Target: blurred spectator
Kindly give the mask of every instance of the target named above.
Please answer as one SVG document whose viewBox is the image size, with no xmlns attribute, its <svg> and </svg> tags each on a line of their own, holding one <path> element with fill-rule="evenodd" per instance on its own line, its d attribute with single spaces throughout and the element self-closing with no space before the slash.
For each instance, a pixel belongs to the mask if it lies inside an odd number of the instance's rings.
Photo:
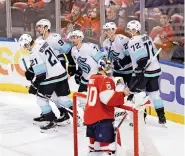
<svg viewBox="0 0 185 156">
<path fill-rule="evenodd" d="M 93 9 L 89 10 L 88 15 L 89 16 L 84 17 L 86 21 L 90 22 L 89 23 L 88 27 L 86 27 L 88 28 L 84 30 L 84 33 L 86 37 L 93 37 L 95 39 L 99 39 L 100 35 L 100 8 L 98 7 L 94 7 Z"/>
<path fill-rule="evenodd" d="M 180 4 L 184 4 L 184 0 L 154 0 L 152 6 L 152 7 L 163 6 L 171 5 Z M 151 7 L 151 6 L 150 5 L 150 7 Z"/>
<path fill-rule="evenodd" d="M 99 0 L 88 0 L 87 4 L 86 2 L 84 9 L 83 7 L 82 12 L 85 16 L 85 13 L 87 15 L 88 10 L 92 10 L 92 9 L 100 6 L 100 4 Z"/>
<path fill-rule="evenodd" d="M 174 35 L 175 33 L 171 25 L 170 24 L 170 18 L 167 13 L 163 12 L 160 18 L 160 22 L 161 26 L 154 27 L 151 32 L 150 35 L 150 36 L 154 41 L 155 45 L 156 43 L 157 48 L 162 48 L 163 52 L 162 50 L 161 57 L 166 58 L 170 57 L 169 56 L 169 52 L 170 53 L 174 44 L 173 42 L 174 40 Z"/>
<path fill-rule="evenodd" d="M 29 7 L 36 8 L 40 8 L 44 6 L 44 1 L 42 0 L 36 0 L 38 1 L 32 0 L 28 0 L 28 3 Z"/>
<path fill-rule="evenodd" d="M 184 37 L 182 37 L 178 45 L 175 47 L 171 60 L 181 63 L 184 63 Z"/>
<path fill-rule="evenodd" d="M 71 9 L 72 9 L 73 1 L 74 0 L 61 0 L 61 9 L 62 13 L 70 13 Z"/>
<path fill-rule="evenodd" d="M 7 0 L 0 0 L 0 9 L 3 9 L 5 6 L 5 1 Z"/>
<path fill-rule="evenodd" d="M 85 21 L 81 12 L 81 7 L 82 9 L 84 5 L 81 3 L 74 3 L 70 14 L 68 14 L 65 18 L 65 20 L 69 21 L 76 24 L 80 25 L 80 26 L 85 28 L 88 27 L 88 22 L 86 22 L 86 19 Z"/>
</svg>

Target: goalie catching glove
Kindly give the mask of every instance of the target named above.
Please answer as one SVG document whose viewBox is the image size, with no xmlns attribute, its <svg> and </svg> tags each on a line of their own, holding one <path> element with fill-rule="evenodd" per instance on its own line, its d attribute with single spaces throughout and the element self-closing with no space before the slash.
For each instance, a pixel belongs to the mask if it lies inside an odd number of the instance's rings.
<svg viewBox="0 0 185 156">
<path fill-rule="evenodd" d="M 143 109 L 143 111 L 145 107 L 145 103 L 149 100 L 149 98 L 145 92 L 142 92 L 138 93 L 130 94 L 127 98 L 127 102 L 125 102 L 129 105 L 132 104 L 133 106 L 131 107 L 137 108 L 135 109 L 139 110 Z"/>
</svg>

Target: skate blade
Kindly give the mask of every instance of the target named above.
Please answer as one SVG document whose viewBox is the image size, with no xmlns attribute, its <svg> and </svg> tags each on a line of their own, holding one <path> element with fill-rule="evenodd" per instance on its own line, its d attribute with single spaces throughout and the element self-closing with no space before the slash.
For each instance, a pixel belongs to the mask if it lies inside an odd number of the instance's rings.
<svg viewBox="0 0 185 156">
<path fill-rule="evenodd" d="M 57 127 L 56 129 L 57 125 L 55 122 L 54 124 L 51 128 L 47 129 L 40 129 L 40 132 L 43 133 L 56 132 L 58 132 Z"/>
<path fill-rule="evenodd" d="M 166 124 L 161 124 L 159 125 L 163 128 L 168 128 Z"/>
<path fill-rule="evenodd" d="M 67 121 L 59 122 L 55 122 L 57 126 L 60 126 L 58 127 L 67 125 L 71 124 L 71 121 L 69 120 L 65 120 Z"/>
<path fill-rule="evenodd" d="M 42 126 L 44 122 L 44 121 L 41 122 L 33 121 L 33 125 L 40 126 Z"/>
</svg>

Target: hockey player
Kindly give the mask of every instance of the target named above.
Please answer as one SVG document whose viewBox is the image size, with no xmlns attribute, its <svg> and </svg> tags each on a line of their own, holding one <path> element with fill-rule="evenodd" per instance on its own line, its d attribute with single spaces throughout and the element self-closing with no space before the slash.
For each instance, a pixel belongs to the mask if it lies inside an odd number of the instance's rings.
<svg viewBox="0 0 185 156">
<path fill-rule="evenodd" d="M 106 51 L 108 55 L 108 58 L 112 61 L 114 65 L 113 76 L 116 77 L 121 77 L 123 78 L 125 83 L 129 84 L 130 80 L 131 80 L 132 72 L 133 72 L 132 67 L 131 59 L 128 52 L 128 41 L 131 40 L 127 37 L 123 35 L 119 34 L 115 34 L 117 29 L 117 27 L 115 23 L 113 22 L 107 22 L 103 27 L 103 31 L 107 38 L 103 43 L 104 52 L 105 51 Z"/>
<path fill-rule="evenodd" d="M 102 153 L 101 156 L 103 156 L 114 155 L 116 151 L 115 135 L 115 131 L 113 123 L 114 121 L 114 107 L 122 105 L 125 103 L 124 98 L 126 96 L 130 93 L 128 88 L 122 88 L 122 91 L 118 92 L 115 91 L 115 86 L 116 88 L 114 81 L 110 76 L 112 72 L 112 67 L 111 62 L 107 58 L 103 58 L 103 59 L 99 61 L 99 70 L 97 74 L 91 76 L 89 80 L 88 87 L 87 103 L 85 108 L 84 115 L 84 122 L 87 126 L 86 134 L 88 138 L 89 136 L 90 142 L 90 146 L 89 144 L 90 151 L 89 156 L 97 156 L 101 155 L 97 153 Z M 140 97 L 142 104 L 142 106 L 145 101 L 146 95 L 145 93 L 144 96 L 141 96 Z M 143 91 L 142 94 L 143 95 Z"/>
<path fill-rule="evenodd" d="M 30 51 L 30 62 L 31 62 L 30 66 L 27 71 L 26 69 L 25 75 L 27 79 L 28 80 L 32 82 L 32 83 L 29 89 L 29 93 L 38 95 L 37 96 L 37 103 L 40 107 L 42 114 L 42 116 L 35 120 L 49 121 L 47 124 L 40 127 L 41 129 L 46 130 L 56 125 L 54 121 L 59 122 L 65 121 L 67 117 L 69 120 L 69 116 L 67 112 L 67 115 L 66 112 L 63 107 L 59 105 L 58 107 L 61 113 L 61 118 L 57 119 L 50 106 L 48 98 L 50 98 L 53 93 L 55 93 L 58 97 L 57 101 L 62 105 L 69 108 L 72 107 L 72 101 L 67 97 L 70 93 L 70 91 L 67 79 L 67 73 L 56 56 L 55 55 L 53 50 L 49 45 L 48 43 L 42 40 L 43 41 L 38 42 L 34 42 L 31 36 L 27 34 L 23 34 L 19 39 L 19 43 L 21 47 L 26 49 Z M 35 79 L 33 83 L 33 81 L 34 77 Z"/>
<path fill-rule="evenodd" d="M 78 91 L 79 92 L 85 92 L 87 91 L 87 87 L 88 81 L 91 75 L 97 73 L 98 67 L 98 61 L 102 58 L 103 54 L 99 49 L 98 46 L 92 43 L 83 43 L 84 36 L 83 32 L 79 30 L 76 30 L 72 32 L 69 37 L 72 42 L 74 46 L 72 49 L 71 54 L 74 60 L 78 66 L 78 69 L 75 75 L 75 79 L 76 83 L 80 85 Z"/>
<path fill-rule="evenodd" d="M 64 56 L 64 54 L 66 55 L 69 63 L 68 64 L 68 74 L 71 76 L 75 74 L 76 70 L 76 66 L 71 55 L 71 50 L 72 46 L 69 44 L 64 42 L 61 37 L 60 34 L 55 33 L 51 33 L 50 31 L 51 27 L 51 23 L 49 20 L 45 19 L 40 19 L 36 24 L 37 29 L 40 35 L 36 40 L 35 42 L 46 41 L 49 45 L 50 46 L 54 49 L 54 53 L 60 61 L 64 68 L 66 69 L 66 60 Z M 64 119 L 59 118 L 59 121 L 61 121 L 65 119 L 65 118 L 68 119 L 69 117 L 67 114 L 67 112 L 64 108 L 63 111 L 60 105 L 57 105 L 57 106 L 61 113 L 61 118 L 65 113 L 66 115 Z M 52 98 L 53 99 L 59 103 L 57 100 L 58 99 L 55 93 L 54 95 L 53 93 Z M 33 120 L 40 121 L 40 117 L 36 118 Z M 67 97 L 66 97 L 64 98 L 69 98 Z M 42 114 L 41 117 L 42 119 Z M 66 89 L 68 89 L 67 87 Z"/>
<path fill-rule="evenodd" d="M 145 72 L 143 72 L 144 68 L 149 60 L 151 60 L 154 56 L 157 51 L 157 50 L 151 38 L 147 35 L 146 34 L 142 35 L 140 34 L 141 26 L 140 22 L 136 20 L 132 20 L 134 21 L 130 21 L 127 25 L 127 30 L 132 36 L 132 37 L 128 44 L 129 51 L 132 62 L 134 73 L 132 77 L 131 84 L 138 79 L 139 82 L 132 89 L 131 85 L 131 92 L 139 92 L 146 89 L 146 93 L 147 92 L 155 108 L 159 120 L 159 124 L 164 124 L 167 122 L 166 121 L 163 102 L 160 96 L 159 90 L 158 79 L 161 73 L 161 68 L 157 58 L 152 62 Z"/>
<path fill-rule="evenodd" d="M 76 67 L 72 57 L 71 56 L 71 50 L 72 46 L 69 44 L 63 41 L 60 34 L 55 33 L 51 33 L 50 31 L 51 27 L 51 22 L 49 20 L 45 19 L 40 19 L 36 24 L 37 29 L 40 35 L 36 40 L 35 42 L 42 40 L 43 40 L 47 41 L 50 46 L 54 49 L 55 54 L 61 62 L 61 63 L 66 70 L 66 60 L 64 56 L 64 54 L 65 54 L 67 58 L 69 63 L 68 66 L 68 71 L 69 75 L 74 75 L 75 71 L 76 71 Z"/>
</svg>

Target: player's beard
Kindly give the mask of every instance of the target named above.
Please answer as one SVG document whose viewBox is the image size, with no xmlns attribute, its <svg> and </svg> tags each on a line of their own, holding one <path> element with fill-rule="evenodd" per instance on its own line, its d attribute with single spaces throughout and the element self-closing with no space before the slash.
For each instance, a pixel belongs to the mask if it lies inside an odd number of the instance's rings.
<svg viewBox="0 0 185 156">
<path fill-rule="evenodd" d="M 78 43 L 76 42 L 72 42 L 74 46 L 78 46 Z"/>
</svg>

